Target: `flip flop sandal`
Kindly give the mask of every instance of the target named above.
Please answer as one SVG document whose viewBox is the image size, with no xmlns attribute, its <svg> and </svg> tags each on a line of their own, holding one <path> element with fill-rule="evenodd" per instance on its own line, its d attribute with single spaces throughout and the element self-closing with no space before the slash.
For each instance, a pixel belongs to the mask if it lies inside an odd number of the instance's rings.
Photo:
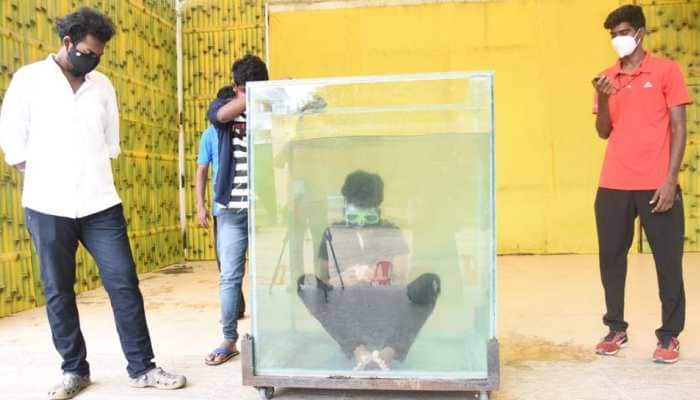
<svg viewBox="0 0 700 400">
<path fill-rule="evenodd" d="M 215 366 L 220 365 L 228 361 L 234 357 L 240 354 L 238 350 L 232 350 L 225 348 L 216 348 L 210 355 L 215 357 L 211 360 L 205 358 L 205 364 L 211 366 Z"/>
</svg>

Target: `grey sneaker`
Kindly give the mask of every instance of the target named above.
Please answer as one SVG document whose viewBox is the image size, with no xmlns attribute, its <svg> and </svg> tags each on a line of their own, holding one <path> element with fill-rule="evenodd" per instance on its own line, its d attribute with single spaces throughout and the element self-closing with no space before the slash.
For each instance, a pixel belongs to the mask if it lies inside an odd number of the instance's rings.
<svg viewBox="0 0 700 400">
<path fill-rule="evenodd" d="M 48 400 L 64 400 L 71 399 L 77 395 L 91 383 L 89 376 L 82 376 L 75 373 L 67 372 L 63 374 L 62 383 L 56 386 L 49 391 L 48 396 Z"/>
<path fill-rule="evenodd" d="M 181 375 L 176 375 L 165 372 L 162 368 L 154 368 L 136 378 L 130 378 L 130 386 L 138 388 L 146 388 L 150 387 L 158 389 L 167 390 L 179 389 L 186 385 L 186 377 Z"/>
</svg>

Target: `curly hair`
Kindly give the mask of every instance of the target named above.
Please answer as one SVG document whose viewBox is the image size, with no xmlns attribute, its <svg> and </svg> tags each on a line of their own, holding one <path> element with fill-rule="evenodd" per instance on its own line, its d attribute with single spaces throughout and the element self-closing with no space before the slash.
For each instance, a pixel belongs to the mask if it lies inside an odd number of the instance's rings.
<svg viewBox="0 0 700 400">
<path fill-rule="evenodd" d="M 84 7 L 77 11 L 57 19 L 55 26 L 55 30 L 61 39 L 68 36 L 74 44 L 79 43 L 89 35 L 93 36 L 102 43 L 106 43 L 112 38 L 115 33 L 115 27 L 111 19 L 97 10 L 88 7 Z"/>
<path fill-rule="evenodd" d="M 622 23 L 626 22 L 633 26 L 636 30 L 646 26 L 646 20 L 642 8 L 637 5 L 624 5 L 611 12 L 607 17 L 604 23 L 604 29 L 610 30 Z"/>
<path fill-rule="evenodd" d="M 348 175 L 342 188 L 341 193 L 348 202 L 357 206 L 364 208 L 378 207 L 383 201 L 383 188 L 384 186 L 382 178 L 376 174 L 372 174 L 362 170 L 358 170 Z"/>
</svg>

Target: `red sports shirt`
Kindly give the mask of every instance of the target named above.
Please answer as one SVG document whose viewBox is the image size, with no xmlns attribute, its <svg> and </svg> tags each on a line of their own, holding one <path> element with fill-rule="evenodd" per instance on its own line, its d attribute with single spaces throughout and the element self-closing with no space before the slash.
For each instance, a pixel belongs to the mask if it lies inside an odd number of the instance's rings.
<svg viewBox="0 0 700 400">
<path fill-rule="evenodd" d="M 602 72 L 614 84 L 615 92 L 609 97 L 609 108 L 612 125 L 612 129 L 607 146 L 600 181 L 600 187 L 612 189 L 629 190 L 654 190 L 659 188 L 668 176 L 670 159 L 671 129 L 669 108 L 691 103 L 690 95 L 679 66 L 673 61 L 655 57 L 647 53 L 641 64 L 633 71 L 622 71 L 620 60 L 613 66 Z M 594 112 L 597 112 L 597 97 L 594 101 Z"/>
</svg>

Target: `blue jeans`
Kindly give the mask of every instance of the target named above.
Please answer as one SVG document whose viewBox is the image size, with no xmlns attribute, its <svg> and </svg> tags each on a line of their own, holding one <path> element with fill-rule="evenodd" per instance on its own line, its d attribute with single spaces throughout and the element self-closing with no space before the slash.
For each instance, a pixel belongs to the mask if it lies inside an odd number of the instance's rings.
<svg viewBox="0 0 700 400">
<path fill-rule="evenodd" d="M 44 287 L 48 318 L 55 347 L 63 359 L 62 371 L 86 375 L 90 373 L 85 342 L 80 327 L 74 287 L 76 275 L 76 253 L 79 243 L 83 244 L 97 264 L 103 285 L 109 296 L 123 352 L 128 362 L 127 370 L 130 377 L 135 378 L 154 368 L 152 347 L 145 316 L 143 300 L 127 234 L 126 222 L 121 204 L 92 215 L 76 219 L 48 215 L 25 208 L 25 221 L 40 261 L 41 276 Z"/>
<path fill-rule="evenodd" d="M 217 248 L 220 264 L 220 286 L 221 320 L 224 339 L 235 343 L 238 339 L 237 322 L 239 313 L 242 285 L 242 279 L 244 274 L 245 256 L 248 245 L 248 210 L 222 209 L 217 217 Z"/>
</svg>

